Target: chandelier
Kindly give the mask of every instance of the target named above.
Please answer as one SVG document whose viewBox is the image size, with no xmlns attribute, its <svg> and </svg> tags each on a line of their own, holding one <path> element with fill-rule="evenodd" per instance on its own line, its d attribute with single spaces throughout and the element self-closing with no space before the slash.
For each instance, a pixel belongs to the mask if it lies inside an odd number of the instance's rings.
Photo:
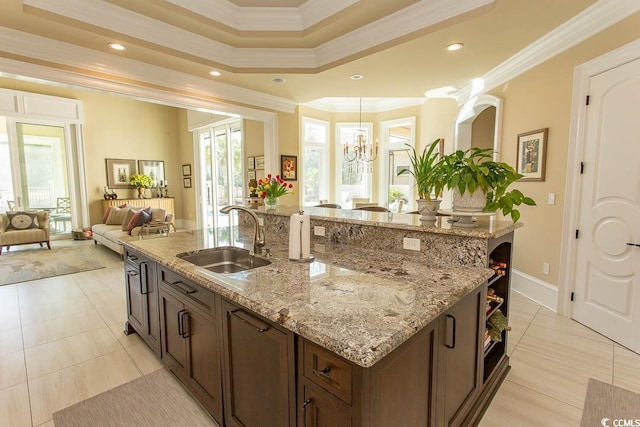
<svg viewBox="0 0 640 427">
<path fill-rule="evenodd" d="M 367 135 L 365 130 L 362 126 L 362 98 L 360 98 L 359 127 L 354 133 L 352 141 L 345 141 L 343 144 L 343 157 L 349 164 L 349 173 L 354 172 L 358 173 L 371 172 L 371 163 L 376 160 L 378 153 L 378 143 L 367 143 Z"/>
</svg>

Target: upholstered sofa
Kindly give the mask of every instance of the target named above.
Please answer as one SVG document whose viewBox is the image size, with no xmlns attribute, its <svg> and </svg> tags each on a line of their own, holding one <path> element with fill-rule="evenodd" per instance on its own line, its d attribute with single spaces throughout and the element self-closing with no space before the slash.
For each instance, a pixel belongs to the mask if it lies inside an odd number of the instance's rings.
<svg viewBox="0 0 640 427">
<path fill-rule="evenodd" d="M 108 210 L 103 218 L 103 223 L 92 225 L 93 240 L 96 245 L 99 243 L 107 247 L 121 255 L 123 254 L 123 247 L 119 240 L 138 236 L 144 232 L 148 232 L 152 233 L 161 229 L 167 229 L 172 227 L 164 223 L 173 223 L 173 214 L 159 208 L 147 208 L 146 211 L 150 211 L 150 216 L 149 220 L 143 223 L 131 224 L 131 220 L 135 214 L 142 208 L 123 206 L 118 208 L 113 207 Z"/>
<path fill-rule="evenodd" d="M 51 249 L 50 245 L 49 222 L 49 212 L 45 211 L 32 211 L 28 212 L 12 212 L 0 214 L 0 256 L 4 246 L 8 249 L 12 246 L 26 244 L 39 243 L 42 248 L 42 243 L 46 243 L 48 248 Z M 13 219 L 12 224 L 9 223 Z"/>
</svg>

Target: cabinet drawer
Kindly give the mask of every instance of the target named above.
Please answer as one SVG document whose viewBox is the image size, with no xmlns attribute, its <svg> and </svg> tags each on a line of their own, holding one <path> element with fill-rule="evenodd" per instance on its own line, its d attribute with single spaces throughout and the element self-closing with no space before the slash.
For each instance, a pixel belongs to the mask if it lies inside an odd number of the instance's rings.
<svg viewBox="0 0 640 427">
<path fill-rule="evenodd" d="M 214 293 L 171 271 L 161 268 L 160 271 L 160 282 L 167 286 L 173 292 L 197 303 L 199 308 L 205 311 L 210 316 L 214 318 L 216 317 L 215 308 L 215 295 Z"/>
<path fill-rule="evenodd" d="M 314 344 L 304 341 L 303 346 L 303 373 L 305 377 L 316 384 L 337 397 L 347 404 L 351 405 L 352 401 L 352 386 L 353 370 L 351 364 L 328 351 Z"/>
<path fill-rule="evenodd" d="M 129 250 L 131 249 L 125 248 L 124 259 L 126 264 L 132 265 L 137 267 L 140 263 L 141 262 L 147 260 L 142 256 L 136 252 Z"/>
</svg>

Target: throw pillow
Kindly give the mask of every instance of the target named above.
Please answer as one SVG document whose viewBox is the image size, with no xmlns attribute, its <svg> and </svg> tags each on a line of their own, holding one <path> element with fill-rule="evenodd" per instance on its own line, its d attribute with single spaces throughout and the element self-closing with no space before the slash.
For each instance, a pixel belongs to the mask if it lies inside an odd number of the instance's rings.
<svg viewBox="0 0 640 427">
<path fill-rule="evenodd" d="M 121 225 L 128 210 L 128 208 L 123 208 L 111 207 L 107 220 L 105 224 L 108 225 Z"/>
<path fill-rule="evenodd" d="M 150 222 L 151 218 L 151 208 L 147 208 L 142 210 L 141 210 L 134 214 L 131 218 L 128 224 L 127 229 L 128 234 L 131 235 L 132 230 L 137 227 L 141 226 L 146 223 Z"/>
<path fill-rule="evenodd" d="M 102 219 L 102 223 L 105 224 L 107 223 L 107 220 L 110 212 L 112 208 L 112 206 L 109 206 L 104 213 Z M 122 205 L 118 206 L 118 208 L 123 208 L 128 207 L 127 203 Z"/>
<path fill-rule="evenodd" d="M 155 208 L 151 210 L 151 221 L 164 221 L 165 219 L 166 214 L 166 210 L 161 208 Z"/>
<path fill-rule="evenodd" d="M 126 213 L 123 219 L 122 226 L 122 231 L 128 231 L 128 225 L 132 217 L 141 210 L 144 208 L 138 208 L 130 207 Z"/>
<path fill-rule="evenodd" d="M 18 230 L 35 229 L 39 228 L 39 225 L 37 217 L 37 213 L 33 212 L 26 212 L 21 211 L 17 212 L 7 212 L 8 223 L 7 230 Z"/>
</svg>

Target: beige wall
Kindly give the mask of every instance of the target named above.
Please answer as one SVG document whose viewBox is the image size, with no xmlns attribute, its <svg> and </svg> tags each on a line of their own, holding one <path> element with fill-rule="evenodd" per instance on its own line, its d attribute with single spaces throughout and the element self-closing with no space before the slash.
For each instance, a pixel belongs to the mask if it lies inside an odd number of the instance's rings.
<svg viewBox="0 0 640 427">
<path fill-rule="evenodd" d="M 176 218 L 196 222 L 196 211 L 197 207 L 196 203 L 195 180 L 194 172 L 195 168 L 194 159 L 194 144 L 193 135 L 188 129 L 187 110 L 181 109 L 177 113 L 178 133 L 178 158 L 180 163 L 179 168 L 179 176 L 175 181 L 175 185 L 171 184 L 171 189 L 176 189 L 170 193 L 176 195 Z M 191 180 L 192 188 L 184 188 L 182 169 L 183 164 L 191 164 Z"/>
<path fill-rule="evenodd" d="M 518 133 L 549 127 L 546 178 L 544 182 L 521 182 L 515 186 L 537 201 L 538 207 L 524 207 L 520 209 L 525 227 L 516 231 L 513 267 L 557 287 L 562 233 L 571 233 L 573 230 L 562 230 L 568 150 L 573 76 L 575 67 L 640 37 L 640 12 L 632 16 L 512 80 L 491 93 L 504 99 L 502 150 L 502 160 L 514 166 L 516 162 Z M 556 193 L 556 205 L 547 205 L 547 195 L 551 192 Z M 542 262 L 550 262 L 550 275 L 542 275 Z"/>
<path fill-rule="evenodd" d="M 472 124 L 471 146 L 484 149 L 493 148 L 494 144 L 494 136 L 496 113 L 496 108 L 492 106 L 482 111 L 473 121 Z"/>
<path fill-rule="evenodd" d="M 83 132 L 87 189 L 91 224 L 100 222 L 102 215 L 101 201 L 106 180 L 105 158 L 116 158 L 142 160 L 163 160 L 165 164 L 165 175 L 170 184 L 169 195 L 176 196 L 176 218 L 181 218 L 180 201 L 181 176 L 180 165 L 171 160 L 178 158 L 178 109 L 134 100 L 126 98 L 54 86 L 43 85 L 19 80 L 0 78 L 0 87 L 10 89 L 82 100 L 85 118 Z M 135 197 L 134 190 L 115 190 L 120 198 Z"/>
<path fill-rule="evenodd" d="M 300 161 L 300 154 L 299 150 L 300 144 L 300 122 L 297 109 L 295 113 L 278 113 L 278 138 L 277 171 L 264 171 L 267 173 L 280 174 L 280 155 L 293 155 L 298 156 L 298 161 Z M 300 168 L 298 164 L 298 180 L 287 182 L 293 184 L 294 195 L 289 195 L 282 198 L 280 203 L 287 206 L 300 206 L 300 188 L 299 190 Z"/>
</svg>

